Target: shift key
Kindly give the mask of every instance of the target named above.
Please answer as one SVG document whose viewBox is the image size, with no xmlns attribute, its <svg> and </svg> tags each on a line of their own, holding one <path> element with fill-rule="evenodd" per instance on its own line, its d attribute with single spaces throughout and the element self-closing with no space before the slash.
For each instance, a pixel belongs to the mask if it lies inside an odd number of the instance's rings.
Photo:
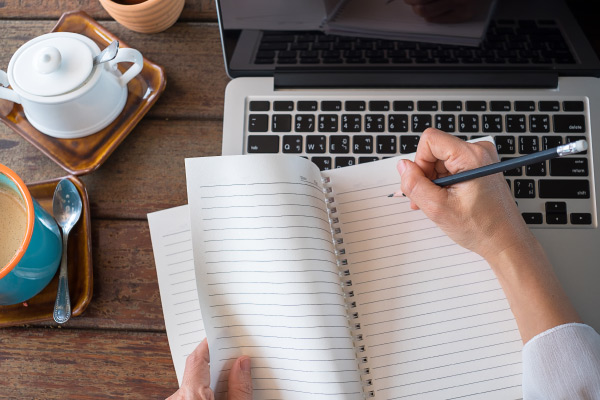
<svg viewBox="0 0 600 400">
<path fill-rule="evenodd" d="M 539 198 L 561 199 L 590 198 L 590 188 L 589 181 L 580 179 L 564 180 L 554 179 L 550 180 L 546 179 L 539 179 Z"/>
</svg>

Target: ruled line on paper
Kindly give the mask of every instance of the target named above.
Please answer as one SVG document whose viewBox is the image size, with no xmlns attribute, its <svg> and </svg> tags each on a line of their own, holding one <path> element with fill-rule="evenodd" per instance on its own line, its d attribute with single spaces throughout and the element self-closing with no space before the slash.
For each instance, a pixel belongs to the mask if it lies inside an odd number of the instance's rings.
<svg viewBox="0 0 600 400">
<path fill-rule="evenodd" d="M 191 352 L 205 337 L 205 332 L 197 294 L 193 259 L 190 255 L 192 251 L 191 231 L 189 227 L 189 213 L 187 205 L 149 214 L 148 218 L 160 292 L 161 300 L 169 344 L 178 381 L 181 385 L 185 364 L 185 360 Z"/>
</svg>

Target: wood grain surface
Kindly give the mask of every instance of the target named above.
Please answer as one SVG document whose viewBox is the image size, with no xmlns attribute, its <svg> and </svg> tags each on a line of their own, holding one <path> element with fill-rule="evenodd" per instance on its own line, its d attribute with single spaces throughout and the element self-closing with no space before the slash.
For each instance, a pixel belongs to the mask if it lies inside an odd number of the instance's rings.
<svg viewBox="0 0 600 400">
<path fill-rule="evenodd" d="M 64 11 L 83 10 L 130 46 L 140 50 L 146 58 L 165 68 L 168 86 L 155 105 L 99 169 L 80 178 L 86 186 L 90 202 L 92 224 L 93 298 L 83 315 L 73 318 L 62 327 L 52 321 L 0 329 L 0 369 L 2 373 L 0 399 L 157 399 L 169 397 L 178 387 L 167 342 L 146 213 L 187 203 L 184 164 L 185 157 L 220 155 L 224 89 L 228 81 L 224 68 L 214 1 L 204 0 L 187 0 L 179 22 L 165 32 L 149 35 L 130 31 L 113 21 L 96 0 L 0 0 L 0 69 L 6 70 L 12 54 L 27 41 L 51 30 Z M 0 162 L 15 170 L 26 182 L 35 182 L 65 176 L 65 171 L 5 125 L 0 123 Z M 0 113 L 11 109 L 13 104 L 0 100 Z"/>
</svg>

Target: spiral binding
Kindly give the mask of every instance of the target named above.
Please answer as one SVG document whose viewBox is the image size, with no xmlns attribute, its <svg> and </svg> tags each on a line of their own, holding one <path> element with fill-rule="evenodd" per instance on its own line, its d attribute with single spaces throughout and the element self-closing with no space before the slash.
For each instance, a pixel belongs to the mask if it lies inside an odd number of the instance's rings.
<svg viewBox="0 0 600 400">
<path fill-rule="evenodd" d="M 372 380 L 368 377 L 370 374 L 370 370 L 368 366 L 368 357 L 360 355 L 366 350 L 364 345 L 360 344 L 363 339 L 363 335 L 359 332 L 361 328 L 360 322 L 355 321 L 359 319 L 359 313 L 353 310 L 356 308 L 356 302 L 352 299 L 354 295 L 352 288 L 352 280 L 348 278 L 350 275 L 350 270 L 346 268 L 348 261 L 343 257 L 346 253 L 343 247 L 343 238 L 340 236 L 342 232 L 340 228 L 333 225 L 339 223 L 339 219 L 335 216 L 337 209 L 335 206 L 335 199 L 332 195 L 332 190 L 330 186 L 330 178 L 322 178 L 323 191 L 326 196 L 326 201 L 328 212 L 329 221 L 332 228 L 332 239 L 335 247 L 335 251 L 339 273 L 342 280 L 341 286 L 345 296 L 346 307 L 348 315 L 349 325 L 352 335 L 357 358 L 360 366 L 360 373 L 362 380 L 362 386 L 367 387 L 372 386 Z M 370 398 L 374 397 L 374 390 L 365 389 L 365 397 Z"/>
</svg>

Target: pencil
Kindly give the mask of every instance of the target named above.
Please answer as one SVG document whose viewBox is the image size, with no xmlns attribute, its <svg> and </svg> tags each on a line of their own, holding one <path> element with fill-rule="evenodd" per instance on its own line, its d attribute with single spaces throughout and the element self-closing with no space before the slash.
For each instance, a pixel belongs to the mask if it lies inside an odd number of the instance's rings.
<svg viewBox="0 0 600 400">
<path fill-rule="evenodd" d="M 578 141 L 559 146 L 508 160 L 492 164 L 455 174 L 433 180 L 434 183 L 441 187 L 447 186 L 496 173 L 505 171 L 562 156 L 566 155 L 575 154 L 587 150 L 589 144 L 584 140 L 578 140 Z M 387 197 L 394 197 L 393 193 Z"/>
</svg>

